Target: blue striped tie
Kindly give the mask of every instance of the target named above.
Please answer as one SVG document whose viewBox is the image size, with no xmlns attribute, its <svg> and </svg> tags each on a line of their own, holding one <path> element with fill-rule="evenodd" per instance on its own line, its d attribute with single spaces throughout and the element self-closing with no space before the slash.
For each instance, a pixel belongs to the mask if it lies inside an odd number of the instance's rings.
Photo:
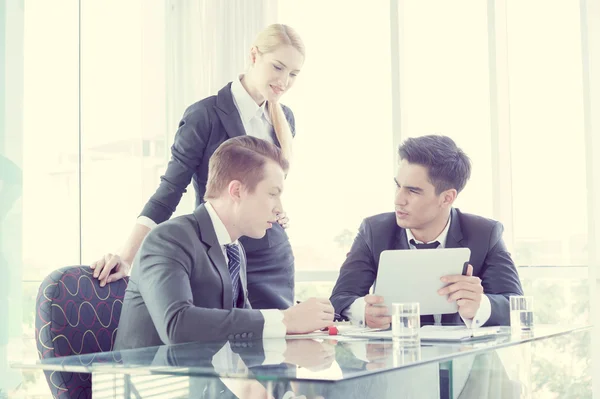
<svg viewBox="0 0 600 399">
<path fill-rule="evenodd" d="M 241 263 L 241 257 L 239 245 L 235 244 L 225 245 L 228 259 L 228 267 L 232 282 L 233 303 L 233 307 L 237 307 L 236 306 L 238 299 L 240 287 L 240 276 L 239 278 Z"/>
</svg>

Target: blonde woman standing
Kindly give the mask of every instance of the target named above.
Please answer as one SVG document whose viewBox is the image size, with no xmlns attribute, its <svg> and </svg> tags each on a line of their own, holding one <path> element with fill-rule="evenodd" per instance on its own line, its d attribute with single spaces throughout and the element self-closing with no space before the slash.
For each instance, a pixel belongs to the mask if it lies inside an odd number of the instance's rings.
<svg viewBox="0 0 600 399">
<path fill-rule="evenodd" d="M 172 156 L 158 188 L 144 207 L 122 251 L 118 254 L 107 254 L 91 265 L 101 285 L 120 279 L 128 274 L 135 256 L 144 238 L 153 227 L 169 219 L 177 207 L 186 188 L 192 180 L 196 195 L 196 207 L 205 201 L 209 158 L 221 143 L 232 137 L 248 135 L 257 137 L 278 145 L 288 161 L 292 154 L 292 139 L 295 134 L 295 123 L 292 111 L 280 103 L 281 97 L 292 87 L 304 61 L 305 49 L 302 40 L 291 27 L 274 23 L 258 34 L 249 53 L 249 69 L 224 87 L 219 92 L 188 107 L 180 122 L 171 151 Z M 245 237 L 239 239 L 246 251 L 247 261 L 248 295 L 252 307 L 258 309 L 286 309 L 292 305 L 294 294 L 294 257 L 285 229 L 289 220 L 284 212 L 275 220 L 264 220 L 265 225 L 271 226 L 264 238 L 258 240 Z"/>
</svg>

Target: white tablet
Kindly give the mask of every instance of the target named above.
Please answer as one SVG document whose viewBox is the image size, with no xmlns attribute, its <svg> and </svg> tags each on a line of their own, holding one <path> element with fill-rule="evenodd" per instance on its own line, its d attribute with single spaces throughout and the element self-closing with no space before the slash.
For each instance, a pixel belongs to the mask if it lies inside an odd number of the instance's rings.
<svg viewBox="0 0 600 399">
<path fill-rule="evenodd" d="M 380 256 L 378 271 L 375 284 L 374 295 L 384 296 L 385 304 L 391 310 L 391 303 L 416 302 L 420 303 L 420 315 L 441 314 L 450 314 L 458 312 L 456 302 L 447 302 L 447 296 L 440 296 L 437 291 L 448 284 L 440 281 L 441 276 L 460 274 L 465 274 L 470 257 L 470 248 L 445 248 L 443 249 L 396 250 L 384 250 Z"/>
</svg>

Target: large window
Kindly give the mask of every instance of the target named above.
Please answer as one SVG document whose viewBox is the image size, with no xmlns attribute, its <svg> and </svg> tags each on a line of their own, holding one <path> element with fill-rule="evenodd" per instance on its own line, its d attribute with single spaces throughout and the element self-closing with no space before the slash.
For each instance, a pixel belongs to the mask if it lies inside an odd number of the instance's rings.
<svg viewBox="0 0 600 399">
<path fill-rule="evenodd" d="M 9 368 L 9 362 L 38 356 L 33 339 L 34 332 L 35 298 L 40 281 L 50 271 L 64 265 L 80 263 L 80 241 L 78 156 L 79 152 L 78 79 L 78 8 L 76 2 L 57 2 L 35 1 L 27 2 L 7 1 L 0 4 L 0 29 L 2 33 L 0 59 L 3 85 L 0 91 L 3 111 L 0 118 L 0 269 L 2 276 L 0 288 L 0 393 L 11 393 L 17 385 L 27 386 L 29 382 L 20 372 Z M 47 394 L 47 386 L 38 383 L 41 394 Z M 28 392 L 38 392 L 36 387 Z"/>
<path fill-rule="evenodd" d="M 512 144 L 511 148 L 515 244 L 514 253 L 519 265 L 540 265 L 561 266 L 586 265 L 588 260 L 587 241 L 587 205 L 584 134 L 580 8 L 579 2 L 547 2 L 539 0 L 526 2 L 510 1 L 507 6 L 508 64 L 510 75 L 510 111 Z M 542 8 L 544 17 L 539 17 Z M 535 20 L 535 29 L 531 28 Z"/>
<path fill-rule="evenodd" d="M 363 218 L 379 213 L 393 211 L 394 177 L 391 120 L 389 3 L 383 2 L 361 3 L 354 1 L 350 7 L 346 1 L 311 1 L 297 2 L 280 1 L 278 5 L 279 21 L 291 25 L 301 34 L 306 46 L 307 56 L 304 67 L 295 85 L 282 101 L 291 107 L 295 114 L 298 135 L 294 141 L 294 160 L 284 195 L 284 205 L 290 218 L 289 234 L 294 250 L 297 270 L 339 270 Z"/>
<path fill-rule="evenodd" d="M 150 1 L 132 0 L 126 2 L 111 0 L 107 1 L 82 1 L 81 6 L 81 130 L 82 160 L 81 164 L 82 182 L 82 261 L 89 263 L 108 251 L 118 251 L 130 232 L 144 204 L 157 188 L 168 158 L 168 145 L 173 137 L 176 125 L 166 129 L 165 72 L 165 6 L 163 1 Z M 111 30 L 106 30 L 106 23 L 111 20 Z"/>
<path fill-rule="evenodd" d="M 79 145 L 78 44 L 78 8 L 76 3 L 63 2 L 55 4 L 42 1 L 31 2 L 24 10 L 23 103 L 22 146 L 22 158 L 23 192 L 22 198 L 23 214 L 23 279 L 37 281 L 46 273 L 60 266 L 78 263 L 80 254 L 79 188 L 78 163 Z"/>
<path fill-rule="evenodd" d="M 493 217 L 493 210 L 490 117 L 490 106 L 487 25 L 487 6 L 485 2 L 405 1 L 399 11 L 399 50 L 397 54 L 402 65 L 398 79 L 401 96 L 401 101 L 393 111 L 400 113 L 401 127 L 397 133 L 401 139 L 429 134 L 442 134 L 452 137 L 471 159 L 473 165 L 472 176 L 464 191 L 458 196 L 456 205 L 463 211 Z"/>
</svg>

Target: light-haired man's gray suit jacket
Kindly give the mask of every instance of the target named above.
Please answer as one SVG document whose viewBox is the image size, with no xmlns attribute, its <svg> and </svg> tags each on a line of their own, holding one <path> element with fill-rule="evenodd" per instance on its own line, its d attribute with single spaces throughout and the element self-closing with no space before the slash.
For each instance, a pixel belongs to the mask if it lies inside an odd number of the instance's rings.
<svg viewBox="0 0 600 399">
<path fill-rule="evenodd" d="M 115 344 L 115 350 L 197 341 L 245 340 L 262 338 L 264 319 L 260 311 L 251 309 L 248 301 L 246 279 L 245 256 L 243 256 L 240 274 L 243 294 L 244 308 L 233 308 L 232 284 L 227 264 L 209 215 L 204 205 L 200 205 L 192 214 L 178 217 L 160 224 L 149 233 L 143 243 L 134 262 L 128 287 L 126 291 Z"/>
</svg>

